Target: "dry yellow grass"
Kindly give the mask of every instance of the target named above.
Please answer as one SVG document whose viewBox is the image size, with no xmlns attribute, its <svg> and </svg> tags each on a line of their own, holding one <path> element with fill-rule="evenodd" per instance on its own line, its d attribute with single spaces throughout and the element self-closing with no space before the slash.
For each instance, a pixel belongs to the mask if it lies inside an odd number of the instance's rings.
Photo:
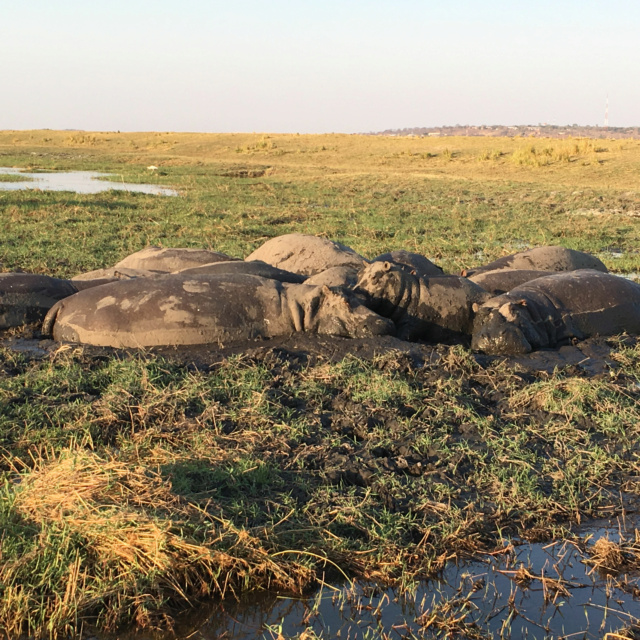
<svg viewBox="0 0 640 640">
<path fill-rule="evenodd" d="M 333 134 L 311 135 L 281 134 L 251 134 L 77 132 L 43 130 L 39 131 L 0 131 L 0 150 L 51 149 L 82 149 L 85 154 L 117 155 L 119 160 L 137 164 L 192 165 L 212 163 L 262 165 L 277 173 L 307 174 L 314 176 L 335 173 L 350 175 L 377 173 L 384 175 L 401 174 L 492 181 L 508 180 L 589 187 L 638 189 L 640 173 L 640 140 L 613 140 L 465 137 L 425 138 Z"/>
</svg>

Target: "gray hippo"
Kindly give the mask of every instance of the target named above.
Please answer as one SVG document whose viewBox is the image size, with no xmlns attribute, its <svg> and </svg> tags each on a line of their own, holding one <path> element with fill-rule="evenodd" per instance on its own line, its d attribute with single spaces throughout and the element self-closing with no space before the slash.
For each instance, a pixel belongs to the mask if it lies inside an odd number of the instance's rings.
<svg viewBox="0 0 640 640">
<path fill-rule="evenodd" d="M 569 342 L 572 338 L 581 339 L 592 336 L 609 336 L 624 332 L 640 334 L 640 285 L 620 277 L 594 270 L 577 270 L 569 272 L 553 274 L 533 280 L 513 289 L 509 293 L 493 298 L 477 309 L 473 328 L 472 349 L 489 354 L 515 355 L 546 347 L 553 347 Z"/>
<path fill-rule="evenodd" d="M 108 283 L 109 280 L 95 280 L 78 283 L 43 275 L 24 273 L 2 273 L 0 277 L 0 329 L 5 329 L 43 320 L 46 314 L 58 301 L 75 294 L 80 290 L 89 288 Z"/>
<path fill-rule="evenodd" d="M 101 346 L 142 348 L 147 347 L 204 344 L 225 344 L 259 338 L 268 338 L 300 332 L 308 332 L 347 337 L 367 337 L 395 333 L 395 327 L 391 321 L 376 314 L 357 302 L 326 288 L 280 282 L 255 276 L 230 274 L 215 276 L 177 274 L 159 278 L 123 280 L 79 293 L 56 304 L 45 318 L 43 333 L 52 335 L 57 340 Z"/>
<path fill-rule="evenodd" d="M 442 275 L 429 277 L 419 277 L 387 262 L 374 262 L 363 271 L 355 289 L 368 297 L 367 305 L 378 313 L 393 320 L 397 328 L 397 337 L 406 340 L 422 339 L 434 342 L 447 341 L 471 334 L 473 314 L 472 308 L 474 303 L 481 304 L 490 298 L 490 294 L 474 283 L 463 277 Z"/>
<path fill-rule="evenodd" d="M 209 250 L 192 248 L 163 248 L 155 246 L 150 246 L 128 256 L 114 265 L 117 268 L 125 268 L 172 273 L 187 268 L 223 261 L 231 261 L 236 259 L 225 254 Z"/>
<path fill-rule="evenodd" d="M 416 253 L 412 253 L 405 250 L 396 250 L 378 256 L 371 261 L 374 262 L 390 262 L 421 277 L 437 276 L 444 275 L 443 270 L 432 262 L 426 257 Z"/>
<path fill-rule="evenodd" d="M 178 271 L 179 274 L 204 275 L 241 274 L 252 275 L 277 280 L 281 282 L 300 284 L 306 281 L 306 277 L 285 270 L 276 268 L 261 261 L 247 261 L 235 260 L 233 261 L 217 262 L 189 268 Z"/>
<path fill-rule="evenodd" d="M 538 270 L 557 272 L 571 271 L 581 269 L 593 269 L 607 273 L 609 269 L 597 258 L 587 253 L 556 246 L 542 246 L 500 258 L 493 262 L 483 266 L 463 271 L 462 275 L 469 277 L 488 271 L 495 271 L 501 269 L 515 269 Z"/>
<path fill-rule="evenodd" d="M 468 278 L 493 295 L 500 295 L 509 291 L 525 283 L 540 277 L 550 275 L 554 272 L 539 270 L 517 269 L 500 269 L 500 270 L 481 272 L 471 276 Z"/>
<path fill-rule="evenodd" d="M 119 268 L 113 267 L 111 268 L 99 269 L 82 273 L 71 278 L 72 282 L 92 281 L 97 279 L 112 281 L 136 278 L 145 277 L 151 277 L 159 275 L 163 275 L 163 272 L 129 268 L 123 267 Z"/>
<path fill-rule="evenodd" d="M 305 282 L 309 285 L 322 285 L 330 287 L 337 287 L 350 289 L 355 287 L 362 269 L 355 268 L 351 266 L 339 266 L 332 267 L 307 278 Z"/>
<path fill-rule="evenodd" d="M 358 254 L 352 249 L 344 245 L 327 239 L 310 235 L 293 233 L 273 238 L 266 242 L 247 257 L 246 261 L 260 260 L 275 267 L 310 277 L 335 266 L 349 266 L 359 269 L 368 264 L 368 260 Z"/>
</svg>

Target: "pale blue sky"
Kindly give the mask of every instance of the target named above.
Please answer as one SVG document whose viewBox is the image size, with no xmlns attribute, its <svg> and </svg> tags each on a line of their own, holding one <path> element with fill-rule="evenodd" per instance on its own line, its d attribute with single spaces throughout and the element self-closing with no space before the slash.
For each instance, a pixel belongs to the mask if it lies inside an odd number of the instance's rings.
<svg viewBox="0 0 640 640">
<path fill-rule="evenodd" d="M 611 126 L 640 125 L 640 0 L 327 0 L 242 0 L 153 0 L 0 0 L 0 129 L 52 128 L 56 129 L 287 132 L 363 132 L 394 128 L 456 124 L 603 124 L 607 93 Z"/>
</svg>

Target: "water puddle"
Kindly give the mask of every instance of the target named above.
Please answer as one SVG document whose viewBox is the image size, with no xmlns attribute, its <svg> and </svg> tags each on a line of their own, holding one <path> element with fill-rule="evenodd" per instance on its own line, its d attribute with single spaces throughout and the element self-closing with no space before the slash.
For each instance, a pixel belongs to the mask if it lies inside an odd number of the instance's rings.
<svg viewBox="0 0 640 640">
<path fill-rule="evenodd" d="M 0 190 L 7 190 L 11 191 L 29 189 L 57 191 L 71 191 L 86 194 L 92 194 L 112 190 L 139 192 L 155 195 L 172 196 L 179 195 L 176 190 L 151 184 L 138 184 L 108 181 L 100 179 L 113 174 L 89 171 L 47 172 L 29 172 L 15 168 L 0 167 L 0 175 L 16 175 L 19 179 L 15 182 L 0 181 Z"/>
<path fill-rule="evenodd" d="M 612 577 L 585 564 L 584 540 L 590 544 L 602 537 L 616 543 L 621 535 L 635 541 L 635 532 L 620 533 L 615 524 L 608 523 L 580 530 L 581 540 L 504 547 L 505 551 L 478 561 L 448 566 L 441 579 L 421 583 L 406 594 L 368 584 L 325 585 L 311 597 L 302 599 L 263 594 L 238 602 L 222 603 L 189 615 L 189 625 L 176 628 L 177 637 L 195 640 L 287 640 L 291 638 L 310 640 L 340 638 L 352 640 L 414 640 L 431 638 L 578 639 L 600 638 L 640 622 L 640 577 L 633 575 Z M 133 634 L 125 637 L 129 640 L 146 640 L 156 636 Z"/>
</svg>

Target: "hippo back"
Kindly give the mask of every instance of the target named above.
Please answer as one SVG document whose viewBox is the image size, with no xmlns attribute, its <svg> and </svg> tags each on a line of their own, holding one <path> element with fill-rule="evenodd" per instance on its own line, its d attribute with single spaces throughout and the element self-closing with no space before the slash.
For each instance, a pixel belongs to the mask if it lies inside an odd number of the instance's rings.
<svg viewBox="0 0 640 640">
<path fill-rule="evenodd" d="M 336 266 L 351 266 L 359 269 L 369 262 L 349 247 L 327 239 L 310 235 L 293 233 L 273 238 L 266 242 L 247 257 L 246 261 L 260 260 L 275 267 L 286 270 L 306 276 L 311 276 Z"/>
<path fill-rule="evenodd" d="M 306 279 L 306 284 L 311 285 L 315 285 L 326 286 L 331 288 L 335 287 L 351 289 L 356 285 L 361 270 L 352 266 L 336 266 L 325 270 Z"/>
<path fill-rule="evenodd" d="M 557 272 L 572 271 L 582 269 L 592 269 L 606 273 L 608 271 L 605 265 L 596 257 L 586 253 L 557 246 L 545 246 L 534 248 L 501 258 L 487 265 L 464 271 L 463 275 L 470 277 L 484 272 L 502 269 L 516 269 L 539 270 Z"/>
<path fill-rule="evenodd" d="M 483 271 L 470 276 L 469 279 L 493 295 L 497 296 L 506 293 L 519 286 L 537 278 L 551 275 L 552 272 L 539 270 L 515 269 L 502 269 L 493 271 Z"/>
<path fill-rule="evenodd" d="M 236 260 L 225 254 L 209 250 L 193 248 L 163 248 L 155 246 L 150 246 L 128 256 L 114 265 L 117 268 L 127 268 L 170 273 L 185 269 L 215 262 Z"/>
<path fill-rule="evenodd" d="M 285 270 L 276 268 L 261 261 L 246 261 L 235 260 L 229 261 L 217 262 L 189 268 L 176 272 L 181 274 L 202 275 L 243 274 L 256 276 L 273 279 L 282 282 L 299 284 L 305 282 L 305 277 Z"/>
<path fill-rule="evenodd" d="M 111 268 L 99 269 L 79 274 L 72 278 L 73 282 L 100 280 L 107 280 L 111 281 L 158 276 L 164 272 L 130 268 L 124 267 L 117 268 L 112 266 Z"/>
</svg>

